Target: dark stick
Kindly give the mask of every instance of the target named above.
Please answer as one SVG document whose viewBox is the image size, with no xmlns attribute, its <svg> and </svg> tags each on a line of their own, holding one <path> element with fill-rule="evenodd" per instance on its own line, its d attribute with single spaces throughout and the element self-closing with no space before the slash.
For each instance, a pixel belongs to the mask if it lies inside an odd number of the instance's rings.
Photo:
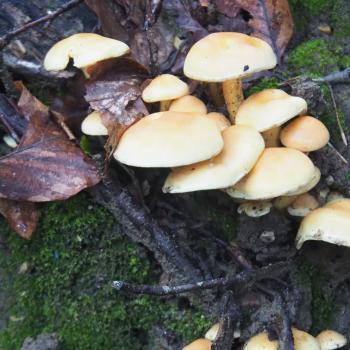
<svg viewBox="0 0 350 350">
<path fill-rule="evenodd" d="M 254 282 L 264 278 L 273 276 L 274 272 L 280 273 L 287 265 L 283 263 L 279 263 L 272 265 L 255 270 L 246 270 L 239 273 L 234 276 L 213 279 L 180 285 L 174 286 L 165 285 L 163 286 L 142 285 L 134 284 L 122 281 L 114 281 L 111 286 L 116 290 L 134 294 L 144 294 L 156 296 L 164 296 L 175 295 L 187 292 L 191 292 L 199 290 L 213 289 L 219 287 L 224 287 L 227 289 L 231 288 L 242 283 Z"/>
<path fill-rule="evenodd" d="M 83 2 L 83 0 L 72 0 L 62 6 L 55 11 L 47 15 L 40 18 L 27 23 L 22 26 L 11 31 L 4 35 L 5 36 L 0 37 L 0 49 L 4 48 L 14 37 L 23 32 L 35 26 L 47 21 L 51 21 L 58 16 L 63 13 L 79 4 Z"/>
</svg>

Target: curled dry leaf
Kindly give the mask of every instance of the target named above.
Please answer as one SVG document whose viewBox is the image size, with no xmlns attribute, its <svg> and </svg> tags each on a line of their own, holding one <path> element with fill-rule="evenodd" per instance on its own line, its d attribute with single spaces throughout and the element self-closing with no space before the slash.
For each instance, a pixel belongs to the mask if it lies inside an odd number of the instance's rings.
<svg viewBox="0 0 350 350">
<path fill-rule="evenodd" d="M 85 156 L 81 150 L 68 140 L 66 134 L 50 118 L 48 108 L 35 98 L 22 84 L 18 84 L 21 95 L 18 105 L 20 112 L 28 121 L 28 125 L 19 145 L 16 150 L 0 158 L 0 198 L 5 198 L 20 201 L 40 202 L 56 200 L 63 200 L 77 193 L 85 188 L 95 185 L 100 179 L 93 161 Z"/>
<path fill-rule="evenodd" d="M 119 136 L 132 124 L 149 113 L 141 98 L 141 88 L 142 82 L 148 77 L 148 71 L 144 66 L 129 58 L 119 58 L 99 62 L 88 70 L 91 77 L 86 84 L 86 99 L 92 108 L 100 112 L 102 121 L 109 132 L 110 138 L 107 144 L 111 148 L 111 152 L 115 147 Z"/>
<path fill-rule="evenodd" d="M 8 199 L 4 199 L 0 198 L 0 214 L 4 216 L 11 228 L 23 238 L 30 239 L 33 233 L 36 229 L 40 214 L 37 208 L 35 203 L 27 202 L 23 202 L 13 201 Z"/>
<path fill-rule="evenodd" d="M 283 54 L 293 34 L 293 21 L 289 5 L 288 0 L 235 0 L 237 5 L 249 13 L 251 17 L 248 22 L 248 24 L 252 30 L 252 35 L 262 39 L 269 43 L 273 48 L 277 56 L 280 58 Z M 229 4 L 230 2 L 220 1 Z"/>
</svg>

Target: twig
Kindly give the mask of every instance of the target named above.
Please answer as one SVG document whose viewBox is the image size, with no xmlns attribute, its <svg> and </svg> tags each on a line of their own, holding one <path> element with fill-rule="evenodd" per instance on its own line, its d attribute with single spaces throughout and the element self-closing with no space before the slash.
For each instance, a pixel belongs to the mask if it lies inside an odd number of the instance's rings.
<svg viewBox="0 0 350 350">
<path fill-rule="evenodd" d="M 254 282 L 263 279 L 268 276 L 271 277 L 274 273 L 274 271 L 281 273 L 287 265 L 284 263 L 276 263 L 276 264 L 254 270 L 246 270 L 239 273 L 234 276 L 218 278 L 180 285 L 174 286 L 170 286 L 166 285 L 162 286 L 158 285 L 154 286 L 150 285 L 140 285 L 118 280 L 112 283 L 112 287 L 116 290 L 134 294 L 144 294 L 156 296 L 165 296 L 181 294 L 187 292 L 191 292 L 199 290 L 214 289 L 212 288 L 223 287 L 229 289 L 235 286 L 243 283 Z"/>
<path fill-rule="evenodd" d="M 41 17 L 40 18 L 27 23 L 22 26 L 11 31 L 4 35 L 5 36 L 0 37 L 0 49 L 1 49 L 8 45 L 11 40 L 16 36 L 21 33 L 29 29 L 42 23 L 47 21 L 51 21 L 55 18 L 61 14 L 83 2 L 83 0 L 72 0 L 62 6 L 55 11 L 45 16 Z"/>
<path fill-rule="evenodd" d="M 327 75 L 323 77 L 315 79 L 311 79 L 316 82 L 329 83 L 346 83 L 350 82 L 350 68 L 347 68 L 342 71 L 334 72 Z"/>
<path fill-rule="evenodd" d="M 66 134 L 70 141 L 76 140 L 76 139 L 73 133 L 67 125 L 64 120 L 64 118 L 61 113 L 60 113 L 53 111 L 52 110 L 52 114 L 55 120 Z"/>
<path fill-rule="evenodd" d="M 330 142 L 328 142 L 328 146 L 334 150 L 334 151 L 342 161 L 346 164 L 348 164 L 348 162 L 346 158 L 333 146 Z"/>
<path fill-rule="evenodd" d="M 340 121 L 334 94 L 332 87 L 330 83 L 326 83 L 330 91 L 331 96 L 333 105 L 335 111 L 337 123 L 339 129 L 343 142 L 347 147 L 348 144 L 347 139 Z"/>
</svg>

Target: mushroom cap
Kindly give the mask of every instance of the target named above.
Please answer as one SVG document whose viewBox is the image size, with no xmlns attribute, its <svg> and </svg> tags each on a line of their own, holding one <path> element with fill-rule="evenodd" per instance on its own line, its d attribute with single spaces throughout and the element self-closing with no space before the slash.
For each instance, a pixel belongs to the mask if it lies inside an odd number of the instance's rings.
<svg viewBox="0 0 350 350">
<path fill-rule="evenodd" d="M 146 86 L 142 93 L 142 98 L 145 102 L 149 103 L 169 100 L 176 99 L 189 94 L 189 89 L 188 85 L 177 77 L 171 74 L 162 74 L 153 79 L 150 84 Z"/>
<path fill-rule="evenodd" d="M 295 191 L 306 186 L 312 179 L 315 173 L 315 167 L 310 159 L 304 154 L 298 150 L 287 148 L 266 148 L 256 164 L 253 168 L 250 173 L 232 187 L 225 190 L 232 197 L 255 200 L 262 199 L 268 199 L 284 195 L 293 195 Z"/>
<path fill-rule="evenodd" d="M 198 98 L 194 96 L 188 95 L 186 95 L 175 100 L 170 104 L 169 111 L 178 112 L 197 113 L 201 113 L 205 114 L 207 113 L 207 109 L 205 104 Z"/>
<path fill-rule="evenodd" d="M 296 198 L 287 209 L 288 213 L 293 216 L 299 216 L 304 217 L 319 206 L 319 204 L 315 197 L 308 193 L 303 193 Z"/>
<path fill-rule="evenodd" d="M 216 122 L 220 130 L 221 131 L 222 131 L 231 126 L 231 124 L 229 120 L 223 114 L 216 112 L 211 112 L 207 114 L 207 116 Z"/>
<path fill-rule="evenodd" d="M 94 111 L 88 115 L 83 121 L 81 127 L 82 132 L 87 135 L 96 136 L 104 136 L 108 135 L 108 131 L 106 127 L 103 124 L 101 119 L 100 114 L 98 111 Z"/>
<path fill-rule="evenodd" d="M 272 48 L 269 44 L 262 40 L 245 34 L 232 32 L 211 33 L 197 42 L 192 46 L 187 55 L 184 64 L 184 74 L 188 77 L 196 80 L 208 82 L 221 82 L 231 79 L 240 78 L 257 72 L 275 67 L 277 60 Z"/>
<path fill-rule="evenodd" d="M 267 89 L 254 94 L 247 98 L 240 106 L 237 112 L 236 119 L 236 125 L 246 125 L 252 127 L 261 132 L 281 125 L 301 113 L 305 112 L 307 109 L 306 101 L 300 97 L 292 96 L 282 90 L 276 89 Z"/>
<path fill-rule="evenodd" d="M 347 341 L 347 339 L 341 334 L 335 331 L 331 330 L 325 330 L 323 331 L 317 335 L 316 339 L 317 339 L 320 345 L 321 350 L 332 350 L 337 349 L 346 345 Z"/>
<path fill-rule="evenodd" d="M 211 341 L 215 341 L 216 338 L 218 334 L 220 326 L 219 323 L 215 323 L 207 332 L 206 331 L 205 338 Z"/>
<path fill-rule="evenodd" d="M 156 113 L 146 116 L 126 130 L 122 136 L 115 152 L 114 157 L 119 161 L 129 165 L 141 167 L 176 167 L 194 163 L 208 159 L 218 154 L 223 149 L 223 139 L 219 130 L 215 122 L 207 118 L 205 114 L 170 112 L 169 111 Z"/>
<path fill-rule="evenodd" d="M 194 341 L 188 345 L 183 348 L 183 350 L 210 350 L 212 344 L 210 340 L 202 338 L 201 338 Z"/>
<path fill-rule="evenodd" d="M 47 53 L 44 60 L 44 68 L 49 71 L 52 70 L 56 71 L 65 69 L 69 62 L 69 58 L 73 58 L 74 64 L 75 67 L 82 68 L 91 65 L 95 63 L 109 58 L 122 56 L 130 51 L 129 47 L 124 43 L 120 41 L 102 36 L 94 33 L 77 33 L 54 44 Z"/>
<path fill-rule="evenodd" d="M 238 181 L 250 171 L 260 156 L 264 149 L 264 143 L 262 137 L 258 132 L 251 128 L 233 125 L 225 129 L 222 134 L 224 141 L 224 146 L 222 152 L 215 157 L 205 161 L 172 170 L 166 180 L 163 188 L 163 192 L 178 193 L 201 190 L 217 189 L 231 186 Z"/>
<path fill-rule="evenodd" d="M 318 183 L 319 182 L 321 177 L 321 173 L 319 169 L 315 165 L 314 172 L 314 173 L 310 181 L 306 184 L 298 188 L 297 190 L 289 192 L 285 195 L 292 196 L 296 196 L 307 192 L 314 188 Z"/>
<path fill-rule="evenodd" d="M 282 129 L 280 137 L 282 144 L 287 147 L 297 149 L 303 152 L 309 152 L 317 150 L 323 147 L 328 143 L 330 136 L 329 132 L 325 125 L 322 122 L 315 118 L 310 116 L 300 116 L 291 121 L 287 126 Z"/>
<path fill-rule="evenodd" d="M 260 217 L 265 215 L 269 213 L 271 209 L 272 205 L 272 202 L 268 201 L 264 200 L 266 201 L 248 201 L 243 203 L 238 206 L 237 212 L 240 214 L 244 212 L 247 216 L 252 217 Z"/>
<path fill-rule="evenodd" d="M 350 246 L 350 199 L 341 199 L 326 204 L 324 207 L 316 209 L 306 216 L 302 221 L 296 238 L 296 243 L 298 250 L 306 240 L 320 240 L 339 245 Z"/>
<path fill-rule="evenodd" d="M 279 342 L 276 340 L 269 340 L 267 332 L 262 332 L 249 339 L 247 343 L 244 346 L 243 350 L 277 350 Z M 292 331 L 294 340 L 294 344 L 295 350 L 321 350 L 318 341 L 314 337 L 307 333 L 296 329 L 292 327 Z"/>
</svg>

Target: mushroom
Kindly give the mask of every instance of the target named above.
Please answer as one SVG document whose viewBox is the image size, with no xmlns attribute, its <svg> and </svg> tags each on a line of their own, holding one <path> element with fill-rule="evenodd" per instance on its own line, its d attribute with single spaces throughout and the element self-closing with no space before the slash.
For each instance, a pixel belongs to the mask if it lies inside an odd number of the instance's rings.
<svg viewBox="0 0 350 350">
<path fill-rule="evenodd" d="M 238 206 L 237 212 L 240 214 L 244 212 L 247 216 L 252 217 L 260 217 L 265 215 L 269 213 L 272 206 L 272 203 L 269 201 L 249 201 L 243 203 Z"/>
<path fill-rule="evenodd" d="M 296 191 L 304 187 L 312 180 L 315 175 L 315 167 L 310 159 L 303 153 L 296 149 L 282 148 L 269 148 L 265 149 L 258 161 L 250 173 L 232 187 L 225 190 L 231 197 L 242 198 L 250 200 L 257 200 L 268 199 L 284 195 L 294 195 Z"/>
<path fill-rule="evenodd" d="M 115 57 L 119 57 L 126 54 L 130 51 L 129 46 L 120 41 L 102 36 L 94 33 L 79 33 L 68 37 L 58 42 L 50 48 L 45 57 L 44 62 L 44 68 L 49 71 L 56 71 L 65 69 L 71 57 L 73 60 L 73 65 L 78 68 L 85 69 L 89 66 L 103 60 Z"/>
<path fill-rule="evenodd" d="M 205 335 L 205 339 L 207 339 L 211 341 L 215 341 L 217 337 L 219 330 L 220 326 L 219 323 L 216 323 L 207 331 Z"/>
<path fill-rule="evenodd" d="M 308 193 L 304 193 L 304 194 L 299 195 L 287 209 L 288 213 L 293 216 L 297 216 L 304 217 L 308 214 L 313 210 L 319 207 L 319 204 L 315 197 Z"/>
<path fill-rule="evenodd" d="M 296 237 L 296 245 L 299 250 L 306 240 L 320 240 L 339 245 L 350 246 L 350 199 L 340 199 L 328 203 L 324 206 L 313 211 L 305 217 L 302 221 Z"/>
<path fill-rule="evenodd" d="M 173 99 L 177 99 L 181 97 L 189 94 L 189 89 L 188 85 L 177 77 L 171 74 L 162 74 L 153 79 L 150 84 L 146 86 L 142 93 L 142 98 L 146 103 L 160 102 L 160 110 L 164 111 L 168 110 L 170 104 Z"/>
<path fill-rule="evenodd" d="M 335 191 L 329 191 L 331 192 L 327 193 L 326 200 L 327 203 L 335 200 L 342 199 L 344 198 L 344 195 L 339 192 Z"/>
<path fill-rule="evenodd" d="M 347 343 L 347 339 L 341 334 L 335 331 L 331 330 L 325 330 L 318 334 L 316 338 L 318 341 L 320 345 L 321 350 L 332 350 L 340 348 L 346 345 Z"/>
<path fill-rule="evenodd" d="M 94 111 L 88 115 L 83 121 L 81 127 L 82 132 L 87 135 L 96 136 L 106 136 L 108 135 L 108 131 L 107 129 L 102 122 L 100 114 L 98 111 Z"/>
<path fill-rule="evenodd" d="M 219 154 L 223 147 L 223 139 L 219 130 L 215 122 L 207 118 L 205 114 L 170 112 L 168 111 L 151 114 L 143 118 L 128 128 L 122 136 L 114 154 L 116 160 L 129 165 L 141 167 L 176 167 L 194 163 L 208 159 Z"/>
<path fill-rule="evenodd" d="M 231 124 L 230 122 L 223 114 L 215 112 L 211 112 L 207 114 L 207 118 L 208 117 L 216 122 L 220 130 L 221 131 L 222 131 L 231 126 Z"/>
<path fill-rule="evenodd" d="M 276 209 L 281 210 L 285 209 L 286 208 L 291 204 L 293 203 L 293 202 L 297 197 L 297 195 L 293 195 L 289 196 L 282 196 L 278 197 L 273 200 L 273 205 Z"/>
<path fill-rule="evenodd" d="M 194 341 L 188 345 L 183 348 L 183 350 L 210 350 L 212 344 L 210 340 L 202 338 L 201 338 Z"/>
<path fill-rule="evenodd" d="M 262 134 L 263 137 L 265 142 L 265 147 L 267 148 L 274 147 L 278 147 L 281 145 L 280 141 L 280 137 L 281 127 L 279 126 L 266 130 L 262 132 Z"/>
<path fill-rule="evenodd" d="M 304 185 L 300 187 L 296 190 L 288 193 L 288 196 L 296 196 L 307 192 L 314 188 L 318 183 L 319 182 L 321 177 L 321 173 L 319 169 L 315 165 L 314 172 L 314 173 L 310 181 Z"/>
<path fill-rule="evenodd" d="M 10 148 L 16 148 L 18 145 L 16 141 L 12 136 L 8 135 L 4 135 L 3 138 L 4 143 Z"/>
<path fill-rule="evenodd" d="M 174 193 L 224 188 L 233 185 L 249 172 L 256 162 L 264 149 L 264 143 L 260 134 L 254 129 L 242 126 L 233 125 L 225 129 L 222 134 L 224 141 L 224 147 L 221 153 L 211 159 L 198 163 L 174 169 L 172 171 L 167 178 L 163 187 L 163 192 Z"/>
<path fill-rule="evenodd" d="M 170 104 L 169 111 L 178 112 L 198 113 L 202 113 L 206 114 L 207 113 L 207 109 L 205 104 L 198 98 L 194 96 L 188 95 L 186 95 L 175 100 Z"/>
<path fill-rule="evenodd" d="M 325 125 L 322 122 L 315 118 L 310 116 L 300 116 L 291 121 L 287 126 L 282 129 L 280 137 L 282 144 L 287 147 L 297 149 L 303 152 L 310 152 L 315 151 L 322 148 L 328 143 L 330 136 L 329 132 Z"/>
<path fill-rule="evenodd" d="M 276 89 L 267 89 L 254 94 L 249 97 L 242 103 L 237 112 L 236 119 L 236 125 L 244 125 L 252 127 L 261 132 L 280 126 L 289 120 L 302 113 L 306 112 L 307 108 L 307 104 L 305 100 L 299 97 L 289 95 L 282 90 Z"/>
<path fill-rule="evenodd" d="M 267 332 L 262 332 L 250 338 L 246 343 L 243 348 L 243 350 L 277 350 L 279 346 L 279 342 L 276 340 L 270 340 Z M 294 350 L 320 350 L 320 346 L 317 340 L 311 335 L 303 331 L 301 331 L 295 328 L 292 328 L 292 331 L 294 343 Z"/>
<path fill-rule="evenodd" d="M 275 67 L 277 61 L 276 56 L 269 44 L 260 39 L 240 33 L 230 32 L 211 33 L 194 44 L 189 51 L 185 59 L 184 66 L 184 75 L 195 80 L 207 82 L 222 82 L 224 98 L 232 123 L 234 123 L 236 113 L 239 106 L 243 100 L 242 83 L 242 78 L 257 72 Z"/>
</svg>

